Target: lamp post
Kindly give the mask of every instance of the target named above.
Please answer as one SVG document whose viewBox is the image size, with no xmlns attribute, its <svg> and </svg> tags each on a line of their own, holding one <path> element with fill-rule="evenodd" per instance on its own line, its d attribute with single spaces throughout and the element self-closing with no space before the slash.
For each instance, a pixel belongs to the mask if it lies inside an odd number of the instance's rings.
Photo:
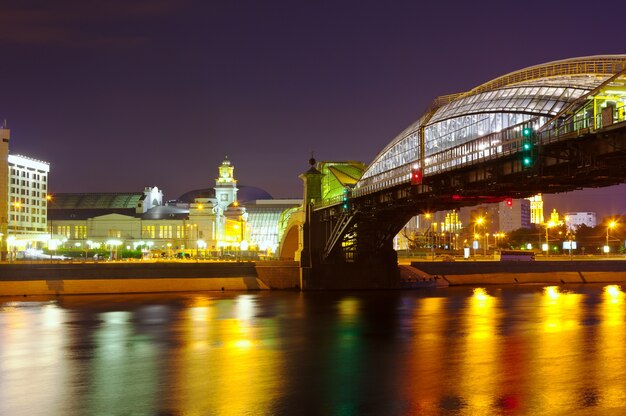
<svg viewBox="0 0 626 416">
<path fill-rule="evenodd" d="M 12 251 L 15 251 L 15 255 L 17 255 L 17 251 L 15 250 L 15 246 L 17 246 L 17 224 L 20 219 L 21 209 L 21 202 L 17 201 L 12 204 L 15 208 L 14 221 L 13 226 L 14 224 L 14 235 L 13 246 L 14 246 Z M 10 253 L 11 259 L 14 253 Z M 8 244 L 7 247 L 8 249 Z"/>
<path fill-rule="evenodd" d="M 488 248 L 489 242 L 489 233 L 485 233 L 485 240 L 484 255 L 486 256 Z"/>
<path fill-rule="evenodd" d="M 48 248 L 50 261 L 52 262 L 52 251 L 50 248 L 50 244 L 53 237 L 53 233 L 52 222 L 49 218 L 49 209 L 48 205 L 52 200 L 52 195 L 48 194 L 47 194 L 45 200 L 46 198 L 46 217 L 50 223 L 49 225 L 50 229 L 50 236 L 48 242 Z"/>
<path fill-rule="evenodd" d="M 472 244 L 474 246 L 475 243 L 477 246 L 478 241 L 476 231 L 476 227 L 477 225 L 481 225 L 484 221 L 484 217 L 478 217 L 475 221 L 473 227 L 473 234 L 474 240 Z M 474 247 L 474 257 L 476 257 L 476 248 L 478 247 Z"/>
<path fill-rule="evenodd" d="M 610 251 L 609 244 L 609 230 L 613 228 L 617 225 L 616 221 L 612 220 L 607 224 L 606 233 L 606 243 L 604 251 L 608 257 Z"/>
<path fill-rule="evenodd" d="M 432 236 L 432 223 L 431 219 L 432 217 L 431 213 L 425 213 L 423 217 L 429 221 L 428 226 L 427 237 L 428 235 L 427 241 L 430 245 L 431 251 L 431 255 L 433 262 L 435 257 L 434 250 L 434 242 Z"/>
<path fill-rule="evenodd" d="M 545 237 L 546 241 L 545 246 L 546 256 L 549 256 L 549 236 L 548 232 L 549 228 L 554 226 L 555 225 L 554 221 L 548 221 L 550 222 L 546 223 L 546 232 Z"/>
</svg>

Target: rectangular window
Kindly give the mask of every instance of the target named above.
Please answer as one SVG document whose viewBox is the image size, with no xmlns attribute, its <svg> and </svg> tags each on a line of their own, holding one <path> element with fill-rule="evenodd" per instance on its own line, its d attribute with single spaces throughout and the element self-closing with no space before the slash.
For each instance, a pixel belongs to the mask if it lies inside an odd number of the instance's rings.
<svg viewBox="0 0 626 416">
<path fill-rule="evenodd" d="M 153 225 L 146 225 L 142 226 L 142 238 L 155 238 L 155 226 Z"/>
<path fill-rule="evenodd" d="M 74 228 L 74 238 L 77 239 L 86 239 L 87 237 L 87 227 L 82 225 L 76 225 Z"/>
</svg>

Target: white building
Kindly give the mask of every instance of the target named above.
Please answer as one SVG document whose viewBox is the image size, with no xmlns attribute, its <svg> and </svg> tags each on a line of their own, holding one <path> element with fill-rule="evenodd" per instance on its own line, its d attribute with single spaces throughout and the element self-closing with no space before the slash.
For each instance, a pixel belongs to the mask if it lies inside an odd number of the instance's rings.
<svg viewBox="0 0 626 416">
<path fill-rule="evenodd" d="M 568 229 L 574 230 L 580 226 L 580 225 L 584 225 L 588 227 L 594 227 L 597 225 L 596 214 L 595 212 L 569 212 L 564 214 L 565 222 Z"/>
<path fill-rule="evenodd" d="M 532 202 L 527 199 L 515 199 L 498 203 L 498 213 L 499 229 L 492 232 L 500 231 L 507 233 L 522 228 L 530 228 L 531 220 L 531 208 Z"/>
<path fill-rule="evenodd" d="M 195 190 L 184 194 L 175 201 L 164 203 L 162 191 L 156 187 L 145 187 L 144 192 L 124 193 L 90 193 L 54 194 L 50 202 L 49 222 L 54 250 L 58 246 L 65 248 L 80 247 L 86 252 L 94 247 L 109 248 L 118 246 L 122 249 L 159 252 L 167 256 L 186 253 L 202 257 L 213 257 L 224 251 L 246 251 L 275 252 L 280 237 L 283 212 L 301 204 L 301 200 L 273 200 L 269 194 L 258 188 L 243 185 L 238 187 L 231 161 L 226 157 L 219 167 L 219 174 L 214 187 Z"/>
<path fill-rule="evenodd" d="M 38 247 L 50 237 L 47 231 L 47 200 L 49 164 L 45 162 L 18 155 L 8 155 L 8 214 L 7 247 L 14 257 L 17 252 L 30 247 Z"/>
</svg>

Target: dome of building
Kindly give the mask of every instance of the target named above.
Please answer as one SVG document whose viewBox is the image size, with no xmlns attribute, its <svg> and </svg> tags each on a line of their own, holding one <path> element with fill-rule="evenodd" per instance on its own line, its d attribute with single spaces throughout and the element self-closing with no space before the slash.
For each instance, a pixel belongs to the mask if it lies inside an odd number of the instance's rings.
<svg viewBox="0 0 626 416">
<path fill-rule="evenodd" d="M 258 187 L 242 185 L 237 185 L 237 200 L 243 203 L 248 201 L 273 199 L 273 197 L 266 191 Z M 178 197 L 178 201 L 185 203 L 193 203 L 195 198 L 215 198 L 215 188 L 205 188 L 203 189 L 198 189 L 189 191 Z"/>
</svg>

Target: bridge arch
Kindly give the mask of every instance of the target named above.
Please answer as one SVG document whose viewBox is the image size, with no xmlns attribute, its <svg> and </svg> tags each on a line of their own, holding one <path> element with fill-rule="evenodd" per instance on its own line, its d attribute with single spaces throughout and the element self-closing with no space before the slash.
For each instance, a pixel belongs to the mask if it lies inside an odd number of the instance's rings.
<svg viewBox="0 0 626 416">
<path fill-rule="evenodd" d="M 300 254 L 302 250 L 302 229 L 305 218 L 304 213 L 301 208 L 291 213 L 281 238 L 278 252 L 280 260 L 293 260 L 300 261 Z"/>
<path fill-rule="evenodd" d="M 425 176 L 440 173 L 446 169 L 465 162 L 463 158 L 468 151 L 462 146 L 478 139 L 527 122 L 537 131 L 560 115 L 565 116 L 564 111 L 618 74 L 626 72 L 626 55 L 603 55 L 568 59 L 541 64 L 503 75 L 465 92 L 438 97 L 421 117 L 398 135 L 377 155 L 356 185 L 359 194 L 373 192 L 377 189 L 409 180 L 412 168 L 420 168 Z M 453 148 L 456 155 L 441 156 L 442 152 Z M 477 153 L 475 157 L 485 157 L 485 152 Z M 591 110 L 596 117 L 596 108 Z"/>
</svg>

